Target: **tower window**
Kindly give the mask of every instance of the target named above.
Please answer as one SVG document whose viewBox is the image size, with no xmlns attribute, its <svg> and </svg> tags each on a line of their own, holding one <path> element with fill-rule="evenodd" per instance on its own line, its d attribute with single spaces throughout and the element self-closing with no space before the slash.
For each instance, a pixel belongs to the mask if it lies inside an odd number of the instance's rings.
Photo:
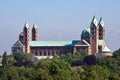
<svg viewBox="0 0 120 80">
<path fill-rule="evenodd" d="M 50 51 L 48 51 L 48 56 L 50 56 Z"/>
</svg>

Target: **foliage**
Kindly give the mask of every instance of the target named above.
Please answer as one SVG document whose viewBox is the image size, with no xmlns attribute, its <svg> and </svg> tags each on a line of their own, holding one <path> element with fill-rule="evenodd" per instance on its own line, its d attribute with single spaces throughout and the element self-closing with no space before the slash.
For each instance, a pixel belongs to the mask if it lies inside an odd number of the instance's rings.
<svg viewBox="0 0 120 80">
<path fill-rule="evenodd" d="M 8 63 L 8 59 L 6 51 L 3 53 L 2 63 L 3 67 L 7 65 Z"/>
<path fill-rule="evenodd" d="M 71 64 L 74 62 L 73 56 L 72 53 L 66 53 L 68 54 L 64 54 L 60 55 L 60 58 Z"/>
<path fill-rule="evenodd" d="M 60 55 L 60 58 L 71 64 L 71 65 L 75 63 L 74 62 L 79 60 L 82 61 L 83 61 L 83 59 L 87 56 L 87 52 L 85 51 L 80 51 L 78 52 L 73 54 L 71 53 L 64 54 Z"/>
<path fill-rule="evenodd" d="M 39 70 L 43 72 L 44 74 L 44 72 L 47 73 L 48 73 L 48 75 L 46 74 L 50 79 L 52 78 L 54 80 L 69 80 L 71 77 L 71 68 L 69 64 L 63 60 L 58 58 L 54 58 L 53 60 L 47 60 L 49 59 L 43 60 L 42 60 L 38 63 L 38 67 L 36 67 L 40 69 Z M 43 76 L 45 75 L 41 76 L 42 80 L 43 78 Z"/>
<path fill-rule="evenodd" d="M 59 56 L 57 55 L 55 55 L 53 59 L 45 59 L 41 60 L 36 64 L 31 63 L 30 60 L 32 57 L 33 56 L 28 54 L 22 53 L 18 54 L 15 58 L 11 55 L 8 56 L 6 52 L 2 55 L 3 59 L 2 64 L 3 62 L 3 67 L 0 67 L 0 80 L 119 80 L 120 78 L 120 49 L 118 50 L 117 50 L 113 53 L 113 57 L 104 57 L 97 60 L 95 57 L 96 56 L 86 56 L 86 53 L 82 52 L 77 52 L 79 53 L 73 54 L 69 53 L 64 55 L 63 54 Z M 85 61 L 85 62 L 89 65 L 76 65 L 72 66 L 76 61 L 81 62 Z M 19 64 L 21 65 L 22 63 L 22 66 L 19 66 Z M 87 59 L 88 62 L 86 62 Z M 17 66 L 15 65 L 16 63 L 17 65 Z M 91 64 L 92 62 L 92 66 Z M 96 64 L 93 64 L 94 63 Z"/>
<path fill-rule="evenodd" d="M 29 53 L 19 53 L 14 56 L 15 60 L 21 62 L 28 61 L 33 57 L 32 53 L 27 54 Z"/>
<path fill-rule="evenodd" d="M 103 68 L 103 67 L 97 65 L 89 67 L 86 71 L 86 76 L 88 76 L 84 79 L 87 80 L 104 80 L 108 79 L 109 75 L 110 75 L 109 70 Z"/>
<path fill-rule="evenodd" d="M 120 57 L 119 56 L 113 57 L 115 56 L 111 57 L 104 57 L 98 60 L 98 65 L 99 65 L 105 69 L 105 70 L 109 70 L 110 72 L 109 79 L 112 80 L 119 80 L 120 78 L 120 64 L 119 66 L 120 62 L 116 57 Z M 115 54 L 116 54 L 116 53 L 115 52 Z"/>
<path fill-rule="evenodd" d="M 87 52 L 85 51 L 80 51 L 76 53 L 75 52 L 74 59 L 84 60 L 83 59 L 87 56 Z"/>
<path fill-rule="evenodd" d="M 113 58 L 115 58 L 119 63 L 119 67 L 120 65 L 120 49 L 119 49 L 114 52 L 113 53 Z"/>
<path fill-rule="evenodd" d="M 119 56 L 120 58 L 120 49 L 117 50 L 113 52 L 113 57 L 117 59 Z"/>
<path fill-rule="evenodd" d="M 115 58 L 109 57 L 105 57 L 100 59 L 99 58 L 99 63 L 98 64 L 105 68 L 106 68 L 112 71 L 116 71 L 119 70 L 118 66 L 118 62 Z"/>
<path fill-rule="evenodd" d="M 96 55 L 89 55 L 85 57 L 83 61 L 88 65 L 96 65 L 97 64 L 97 60 L 95 56 Z"/>
</svg>

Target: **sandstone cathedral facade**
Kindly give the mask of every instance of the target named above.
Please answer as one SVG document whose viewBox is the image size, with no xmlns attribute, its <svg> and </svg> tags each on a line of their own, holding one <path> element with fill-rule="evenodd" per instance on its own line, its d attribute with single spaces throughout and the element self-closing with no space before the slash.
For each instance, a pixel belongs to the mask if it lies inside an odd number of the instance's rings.
<svg viewBox="0 0 120 80">
<path fill-rule="evenodd" d="M 87 51 L 88 55 L 94 55 L 101 54 L 105 56 L 112 56 L 111 50 L 108 48 L 105 38 L 105 27 L 104 22 L 101 17 L 99 23 L 97 21 L 95 16 L 94 16 L 91 22 L 90 27 L 85 28 L 82 32 L 81 35 L 81 39 L 79 40 L 60 41 L 38 41 L 38 28 L 36 24 L 34 24 L 31 33 L 32 31 L 32 41 L 30 38 L 30 28 L 28 23 L 26 22 L 24 26 L 23 31 L 21 32 L 19 36 L 19 40 L 17 40 L 17 42 L 12 46 L 11 50 L 13 54 L 14 55 L 21 52 L 30 53 L 34 54 L 36 56 L 53 56 L 54 54 L 58 54 L 58 55 L 60 54 L 73 53 L 73 54 L 79 51 L 83 51 L 81 50 Z"/>
</svg>

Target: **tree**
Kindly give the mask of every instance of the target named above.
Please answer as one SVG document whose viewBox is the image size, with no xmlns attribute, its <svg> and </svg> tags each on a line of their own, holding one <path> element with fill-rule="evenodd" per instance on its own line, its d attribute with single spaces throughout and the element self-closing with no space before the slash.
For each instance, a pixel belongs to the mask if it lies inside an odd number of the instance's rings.
<svg viewBox="0 0 120 80">
<path fill-rule="evenodd" d="M 70 64 L 61 59 L 53 59 L 50 63 L 49 70 L 48 68 L 49 71 L 49 73 L 52 77 L 53 75 L 53 80 L 70 80 L 71 78 L 71 69 Z"/>
<path fill-rule="evenodd" d="M 8 63 L 8 59 L 6 51 L 3 53 L 2 64 L 3 67 L 7 65 Z"/>
<path fill-rule="evenodd" d="M 72 80 L 81 80 L 85 79 L 86 75 L 84 73 L 85 71 L 83 67 L 81 66 L 76 66 L 72 67 Z"/>
<path fill-rule="evenodd" d="M 120 49 L 119 49 L 113 52 L 113 58 L 117 58 L 120 57 Z"/>
<path fill-rule="evenodd" d="M 41 68 L 37 68 L 39 69 L 36 71 L 35 77 L 36 75 L 36 80 L 53 80 L 52 76 L 50 75 L 48 70 L 45 70 Z"/>
<path fill-rule="evenodd" d="M 113 52 L 113 58 L 115 58 L 119 63 L 118 64 L 120 67 L 120 49 L 119 49 Z"/>
<path fill-rule="evenodd" d="M 87 56 L 87 52 L 85 51 L 80 51 L 78 52 L 73 54 L 71 53 L 64 54 L 60 55 L 60 58 L 66 61 L 72 65 L 76 62 L 78 61 L 82 62 L 85 57 Z"/>
<path fill-rule="evenodd" d="M 110 76 L 109 75 L 109 80 L 120 80 L 120 70 L 118 71 L 116 71 L 112 72 Z"/>
<path fill-rule="evenodd" d="M 14 55 L 8 55 L 8 60 L 9 58 L 8 62 L 10 66 L 11 65 L 12 66 L 16 61 L 13 56 Z"/>
<path fill-rule="evenodd" d="M 63 60 L 57 57 L 53 58 L 52 60 L 46 59 L 40 61 L 37 66 L 36 71 L 40 71 L 36 73 L 40 74 L 38 75 L 40 80 L 41 79 L 44 80 L 42 79 L 46 80 L 49 79 L 47 80 L 52 80 L 50 79 L 55 80 L 70 80 L 71 78 L 71 69 L 70 64 Z"/>
<path fill-rule="evenodd" d="M 74 62 L 73 58 L 73 54 L 71 53 L 66 53 L 68 54 L 64 54 L 60 55 L 60 58 L 71 64 Z"/>
<path fill-rule="evenodd" d="M 32 61 L 30 60 L 33 58 L 33 54 L 29 53 L 30 54 L 24 53 L 19 53 L 14 56 L 14 57 L 16 61 L 14 64 L 14 66 L 24 66 L 29 67 L 33 65 Z"/>
<path fill-rule="evenodd" d="M 30 61 L 31 58 L 32 60 L 33 54 L 32 53 L 26 54 L 28 53 L 19 53 L 13 58 L 17 59 L 15 60 L 21 62 Z"/>
<path fill-rule="evenodd" d="M 110 73 L 108 69 L 104 69 L 103 67 L 96 65 L 94 66 L 89 67 L 86 69 L 86 73 L 85 73 L 87 77 L 84 79 L 82 80 L 107 80 L 109 77 Z"/>
<path fill-rule="evenodd" d="M 73 54 L 74 59 L 77 59 L 83 61 L 83 59 L 87 56 L 87 52 L 85 51 L 78 51 L 77 54 L 76 52 L 74 56 Z"/>
<path fill-rule="evenodd" d="M 98 65 L 104 68 L 104 69 L 108 69 L 110 72 L 110 74 L 109 79 L 112 80 L 119 80 L 120 78 L 120 69 L 119 62 L 114 56 L 112 57 L 105 57 L 98 60 Z M 117 56 L 116 55 L 116 57 L 117 57 Z"/>
<path fill-rule="evenodd" d="M 97 64 L 97 60 L 95 56 L 96 55 L 89 55 L 85 57 L 83 61 L 88 65 L 96 65 Z"/>
<path fill-rule="evenodd" d="M 114 58 L 110 57 L 102 57 L 104 58 L 100 58 L 98 61 L 98 65 L 103 66 L 101 67 L 106 68 L 113 72 L 114 71 L 118 71 L 119 69 L 118 61 Z"/>
</svg>

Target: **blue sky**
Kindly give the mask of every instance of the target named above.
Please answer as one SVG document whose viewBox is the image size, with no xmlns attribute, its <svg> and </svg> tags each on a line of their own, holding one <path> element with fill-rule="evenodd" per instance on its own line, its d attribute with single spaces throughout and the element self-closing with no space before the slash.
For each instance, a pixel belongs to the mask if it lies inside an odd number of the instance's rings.
<svg viewBox="0 0 120 80">
<path fill-rule="evenodd" d="M 80 36 L 82 31 L 85 27 L 89 27 L 91 21 L 94 14 L 99 22 L 99 18 L 102 16 L 105 23 L 106 31 L 106 40 L 110 49 L 113 51 L 119 48 L 120 48 L 120 29 L 120 4 L 119 6 L 120 0 L 0 0 L 0 46 L 0 54 L 1 54 L 5 51 L 7 51 L 10 55 L 11 51 L 11 47 L 18 38 L 19 33 L 23 30 L 24 24 L 27 20 L 31 28 L 34 23 L 35 23 L 38 25 L 39 31 L 39 40 L 67 40 L 80 39 Z"/>
</svg>

